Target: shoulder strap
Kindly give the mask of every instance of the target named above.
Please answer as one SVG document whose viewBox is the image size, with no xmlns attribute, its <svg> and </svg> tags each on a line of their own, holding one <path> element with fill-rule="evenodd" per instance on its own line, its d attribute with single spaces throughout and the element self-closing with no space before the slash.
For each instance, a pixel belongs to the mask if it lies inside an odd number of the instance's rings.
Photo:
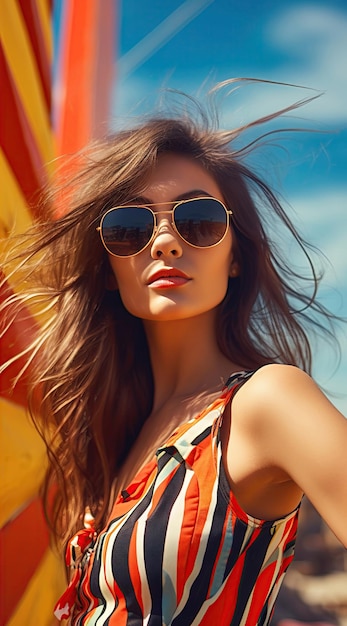
<svg viewBox="0 0 347 626">
<path fill-rule="evenodd" d="M 228 379 L 225 385 L 225 389 L 228 395 L 231 391 L 231 393 L 229 397 L 233 397 L 240 387 L 251 378 L 253 374 L 258 370 L 256 369 L 254 370 L 237 372 L 231 375 Z"/>
</svg>

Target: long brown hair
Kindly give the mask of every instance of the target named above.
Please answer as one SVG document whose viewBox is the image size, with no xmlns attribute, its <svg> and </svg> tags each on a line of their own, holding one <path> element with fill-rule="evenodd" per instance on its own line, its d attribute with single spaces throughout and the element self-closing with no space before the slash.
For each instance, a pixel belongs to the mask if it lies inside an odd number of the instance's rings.
<svg viewBox="0 0 347 626">
<path fill-rule="evenodd" d="M 108 258 L 96 229 L 102 214 L 110 207 L 126 203 L 144 191 L 147 178 L 162 153 L 171 152 L 182 154 L 197 160 L 217 181 L 228 207 L 232 209 L 236 260 L 240 268 L 239 276 L 230 279 L 226 297 L 219 307 L 216 334 L 219 347 L 225 355 L 249 370 L 270 362 L 295 364 L 311 371 L 311 351 L 306 325 L 321 326 L 318 316 L 330 316 L 316 300 L 318 281 L 306 245 L 294 228 L 276 197 L 265 182 L 246 166 L 245 161 L 252 146 L 236 147 L 248 126 L 227 132 L 211 129 L 205 115 L 198 122 L 185 115 L 173 119 L 164 117 L 146 120 L 130 130 L 123 130 L 89 147 L 82 156 L 83 166 L 66 187 L 45 193 L 41 214 L 45 215 L 20 241 L 20 281 L 23 271 L 30 287 L 11 300 L 11 311 L 25 303 L 43 311 L 44 317 L 35 342 L 28 347 L 32 372 L 30 408 L 34 421 L 46 442 L 50 462 L 44 488 L 46 501 L 52 485 L 57 485 L 54 508 L 48 508 L 55 534 L 64 541 L 81 526 L 86 506 L 92 510 L 99 528 L 105 523 L 110 504 L 113 481 L 133 442 L 151 411 L 153 396 L 153 380 L 148 348 L 142 322 L 125 310 L 118 292 L 109 289 L 110 273 Z M 270 241 L 263 217 L 265 213 L 275 216 L 287 230 L 306 256 L 311 276 L 305 279 L 293 270 Z M 271 119 L 265 118 L 253 123 L 254 127 Z M 300 281 L 305 281 L 305 289 L 299 289 Z M 309 282 L 312 286 L 311 293 L 306 290 Z M 53 212 L 61 215 L 53 219 Z"/>
</svg>

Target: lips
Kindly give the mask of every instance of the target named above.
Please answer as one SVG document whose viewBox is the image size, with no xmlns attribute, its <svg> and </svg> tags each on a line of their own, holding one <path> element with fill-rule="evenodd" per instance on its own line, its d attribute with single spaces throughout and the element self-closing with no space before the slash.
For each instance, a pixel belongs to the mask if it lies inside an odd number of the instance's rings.
<svg viewBox="0 0 347 626">
<path fill-rule="evenodd" d="M 160 288 L 166 288 L 178 286 L 185 284 L 192 279 L 186 274 L 180 270 L 175 268 L 168 268 L 159 270 L 152 275 L 150 277 L 147 283 L 150 286 Z"/>
</svg>

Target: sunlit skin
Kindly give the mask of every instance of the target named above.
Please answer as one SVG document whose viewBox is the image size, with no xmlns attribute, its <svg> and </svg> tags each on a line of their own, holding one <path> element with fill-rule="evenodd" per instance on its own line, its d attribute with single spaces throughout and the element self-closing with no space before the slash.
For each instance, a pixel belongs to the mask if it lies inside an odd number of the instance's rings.
<svg viewBox="0 0 347 626">
<path fill-rule="evenodd" d="M 220 394 L 223 383 L 230 374 L 243 368 L 221 353 L 217 345 L 215 323 L 216 311 L 225 294 L 229 275 L 237 275 L 239 269 L 233 258 L 233 235 L 231 229 L 220 244 L 210 249 L 197 249 L 184 242 L 173 229 L 168 214 L 161 215 L 158 205 L 158 233 L 152 243 L 137 256 L 126 258 L 109 257 L 124 305 L 132 314 L 143 319 L 149 346 L 154 382 L 154 406 L 119 475 L 119 487 L 126 486 L 157 448 L 178 425 L 195 416 Z M 234 397 L 231 409 L 227 406 L 221 431 L 224 467 L 231 487 L 246 513 L 262 519 L 277 519 L 292 511 L 305 493 L 343 544 L 347 546 L 347 475 L 346 462 L 347 422 L 306 374 L 297 368 L 287 365 L 271 364 L 259 369 Z M 193 196 L 211 195 L 224 201 L 216 181 L 197 162 L 182 156 L 167 154 L 160 158 L 157 166 L 150 177 L 143 197 L 135 200 L 145 203 L 173 202 Z M 185 276 L 157 279 L 155 273 L 161 268 L 173 268 L 182 271 Z"/>
<path fill-rule="evenodd" d="M 148 340 L 155 386 L 153 410 L 123 468 L 122 482 L 127 483 L 144 462 L 151 457 L 156 448 L 179 424 L 195 415 L 220 394 L 222 386 L 232 371 L 240 370 L 239 366 L 225 357 L 217 346 L 215 325 L 216 309 L 225 296 L 229 273 L 237 273 L 238 269 L 233 260 L 231 228 L 221 243 L 212 248 L 198 249 L 183 241 L 172 227 L 169 214 L 160 214 L 160 204 L 151 208 L 157 212 L 158 231 L 152 243 L 136 256 L 125 258 L 108 256 L 124 305 L 131 313 L 143 319 Z M 173 203 L 164 206 L 165 211 L 180 199 L 210 195 L 220 200 L 224 199 L 216 182 L 196 161 L 179 155 L 165 154 L 160 159 L 148 182 L 142 197 L 136 199 L 138 203 L 151 204 L 166 202 Z M 188 278 L 168 288 L 169 281 L 153 281 L 157 272 L 164 268 L 175 268 L 184 273 Z"/>
</svg>

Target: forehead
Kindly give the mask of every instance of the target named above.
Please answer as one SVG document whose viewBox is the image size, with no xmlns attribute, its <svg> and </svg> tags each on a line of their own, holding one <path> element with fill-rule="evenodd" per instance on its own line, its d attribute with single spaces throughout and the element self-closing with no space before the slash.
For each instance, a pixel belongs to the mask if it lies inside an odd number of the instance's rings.
<svg viewBox="0 0 347 626">
<path fill-rule="evenodd" d="M 144 191 L 147 198 L 156 202 L 173 200 L 192 190 L 197 190 L 201 191 L 201 195 L 207 194 L 223 200 L 220 188 L 213 177 L 198 161 L 184 155 L 172 153 L 166 153 L 159 156 L 157 163 L 148 177 L 148 181 Z"/>
</svg>

